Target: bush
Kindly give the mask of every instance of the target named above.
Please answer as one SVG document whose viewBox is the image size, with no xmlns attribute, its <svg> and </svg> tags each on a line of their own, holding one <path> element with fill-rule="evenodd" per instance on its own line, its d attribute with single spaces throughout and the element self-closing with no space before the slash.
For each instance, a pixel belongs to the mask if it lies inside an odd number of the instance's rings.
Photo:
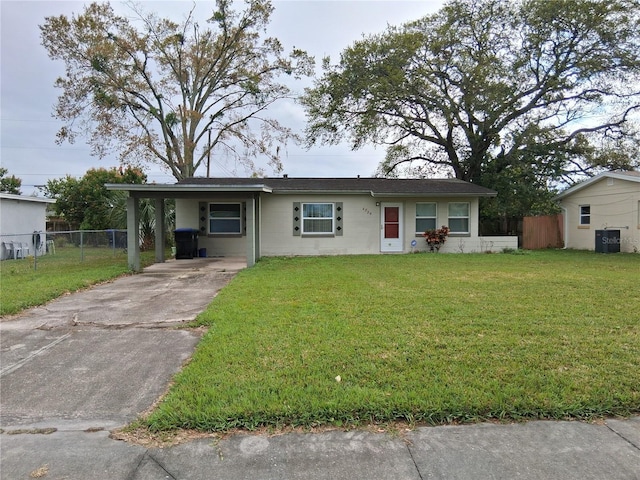
<svg viewBox="0 0 640 480">
<path fill-rule="evenodd" d="M 443 225 L 440 229 L 436 229 L 428 230 L 423 233 L 428 247 L 430 252 L 438 252 L 441 247 L 445 243 L 450 230 L 449 227 Z"/>
</svg>

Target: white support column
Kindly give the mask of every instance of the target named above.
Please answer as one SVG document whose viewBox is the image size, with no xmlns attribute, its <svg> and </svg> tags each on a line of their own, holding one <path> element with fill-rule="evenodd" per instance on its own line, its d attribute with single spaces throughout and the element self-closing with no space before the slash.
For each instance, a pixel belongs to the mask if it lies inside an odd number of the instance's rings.
<svg viewBox="0 0 640 480">
<path fill-rule="evenodd" d="M 261 208 L 262 204 L 261 196 L 258 194 L 254 196 L 255 200 L 255 213 L 256 217 L 254 222 L 255 226 L 255 261 L 258 261 L 261 257 L 261 232 L 262 212 Z"/>
<path fill-rule="evenodd" d="M 155 201 L 155 259 L 157 263 L 162 263 L 165 261 L 164 257 L 165 235 L 166 227 L 164 223 L 165 215 L 165 202 L 163 198 L 156 198 Z"/>
<path fill-rule="evenodd" d="M 255 198 L 253 197 L 247 199 L 246 220 L 246 231 L 247 261 L 247 267 L 250 267 L 254 265 L 256 260 L 256 243 L 255 210 Z"/>
<path fill-rule="evenodd" d="M 127 241 L 128 265 L 131 270 L 137 272 L 141 270 L 139 234 L 139 200 L 136 198 L 131 196 L 127 198 Z"/>
</svg>

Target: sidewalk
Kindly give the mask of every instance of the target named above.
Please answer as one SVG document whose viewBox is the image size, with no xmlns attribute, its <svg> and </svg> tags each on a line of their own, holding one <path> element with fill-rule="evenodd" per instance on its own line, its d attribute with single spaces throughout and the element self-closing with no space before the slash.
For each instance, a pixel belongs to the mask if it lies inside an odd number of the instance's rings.
<svg viewBox="0 0 640 480">
<path fill-rule="evenodd" d="M 338 479 L 581 479 L 640 479 L 640 417 L 595 423 L 539 421 L 516 424 L 484 424 L 461 426 L 422 427 L 411 431 L 376 433 L 365 431 L 329 431 L 321 433 L 292 433 L 275 436 L 246 434 L 201 439 L 166 448 L 149 448 L 111 439 L 109 431 L 125 425 L 149 408 L 164 393 L 171 379 L 192 353 L 200 337 L 200 331 L 172 328 L 194 318 L 238 271 L 246 266 L 242 259 L 196 259 L 152 265 L 139 275 L 130 276 L 61 298 L 0 323 L 0 480 L 39 478 L 60 479 Z"/>
<path fill-rule="evenodd" d="M 640 478 L 640 417 L 627 420 L 609 420 L 602 425 L 573 422 L 538 421 L 511 425 L 484 424 L 465 426 L 424 427 L 399 435 L 359 431 L 292 434 L 276 436 L 238 434 L 221 440 L 203 439 L 168 448 L 146 448 L 109 439 L 108 432 L 59 431 L 49 434 L 1 435 L 2 460 L 1 479 L 32 479 L 35 471 L 47 471 L 47 479 L 118 479 L 141 480 L 172 479 L 328 479 L 368 480 L 373 479 L 489 479 L 628 480 Z"/>
</svg>

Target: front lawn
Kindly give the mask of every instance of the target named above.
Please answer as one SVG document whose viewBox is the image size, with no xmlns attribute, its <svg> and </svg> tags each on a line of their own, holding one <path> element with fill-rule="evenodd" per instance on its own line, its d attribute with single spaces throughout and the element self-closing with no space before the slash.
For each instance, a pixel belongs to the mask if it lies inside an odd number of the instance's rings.
<svg viewBox="0 0 640 480">
<path fill-rule="evenodd" d="M 262 259 L 255 267 L 241 272 L 199 318 L 199 324 L 211 326 L 190 362 L 178 376 L 168 395 L 144 422 L 153 431 L 185 428 L 215 431 L 239 428 L 334 425 L 343 426 L 397 421 L 436 423 L 496 419 L 591 417 L 640 413 L 640 255 L 624 254 L 607 255 L 569 251 L 541 251 L 522 254 L 432 254 Z"/>
<path fill-rule="evenodd" d="M 0 316 L 18 313 L 27 308 L 41 305 L 66 293 L 72 292 L 130 273 L 127 254 L 119 249 L 85 247 L 82 251 L 79 247 L 70 246 L 62 248 L 58 247 L 55 255 L 49 254 L 36 258 L 31 257 L 23 259 L 0 261 Z M 154 263 L 155 255 L 152 251 L 141 253 L 141 265 L 146 266 Z"/>
</svg>

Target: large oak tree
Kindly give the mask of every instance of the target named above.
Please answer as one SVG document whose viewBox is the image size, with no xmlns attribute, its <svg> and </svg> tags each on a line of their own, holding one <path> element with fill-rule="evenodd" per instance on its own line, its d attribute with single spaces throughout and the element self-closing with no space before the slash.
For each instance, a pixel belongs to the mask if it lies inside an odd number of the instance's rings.
<svg viewBox="0 0 640 480">
<path fill-rule="evenodd" d="M 267 109 L 275 102 L 291 95 L 289 87 L 279 81 L 282 74 L 298 78 L 312 73 L 313 60 L 297 48 L 286 56 L 279 40 L 264 36 L 273 8 L 269 0 L 246 0 L 244 12 L 233 11 L 233 0 L 217 0 L 206 25 L 197 24 L 193 9 L 184 21 L 177 23 L 131 6 L 132 16 L 118 16 L 108 3 L 91 3 L 78 15 L 50 17 L 40 26 L 42 43 L 52 59 L 64 61 L 66 72 L 55 84 L 62 89 L 53 115 L 65 123 L 58 133 L 58 142 L 73 142 L 79 135 L 86 136 L 94 154 L 102 157 L 115 150 L 123 163 L 156 162 L 165 166 L 177 180 L 191 176 L 212 152 L 229 156 L 252 172 L 257 169 L 253 159 L 262 155 L 276 172 L 281 169 L 279 155 L 280 145 L 292 138 L 293 133 L 268 115 Z"/>
<path fill-rule="evenodd" d="M 455 177 L 497 189 L 505 199 L 530 194 L 531 201 L 517 207 L 522 215 L 549 198 L 547 187 L 551 181 L 569 181 L 603 168 L 631 168 L 639 164 L 637 123 L 640 104 L 640 9 L 637 0 L 454 0 L 432 15 L 363 39 L 344 50 L 337 65 L 325 58 L 322 75 L 302 99 L 308 115 L 307 144 L 350 141 L 354 150 L 369 142 L 388 146 L 386 158 L 380 168 L 383 175 L 428 175 L 447 172 Z"/>
</svg>

